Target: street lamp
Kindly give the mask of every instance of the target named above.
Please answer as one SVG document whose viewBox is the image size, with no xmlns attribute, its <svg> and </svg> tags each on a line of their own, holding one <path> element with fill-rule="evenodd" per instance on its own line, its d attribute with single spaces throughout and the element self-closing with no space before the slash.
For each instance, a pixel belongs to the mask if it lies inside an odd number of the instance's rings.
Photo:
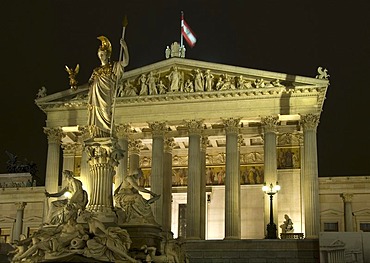
<svg viewBox="0 0 370 263">
<path fill-rule="evenodd" d="M 273 195 L 275 195 L 280 189 L 280 185 L 279 187 L 278 183 L 277 181 L 275 187 L 271 182 L 269 186 L 267 186 L 265 182 L 263 188 L 261 189 L 265 192 L 264 193 L 270 196 L 270 221 L 268 225 L 267 223 L 267 232 L 266 239 L 277 239 L 277 229 L 276 225 L 273 221 Z"/>
</svg>

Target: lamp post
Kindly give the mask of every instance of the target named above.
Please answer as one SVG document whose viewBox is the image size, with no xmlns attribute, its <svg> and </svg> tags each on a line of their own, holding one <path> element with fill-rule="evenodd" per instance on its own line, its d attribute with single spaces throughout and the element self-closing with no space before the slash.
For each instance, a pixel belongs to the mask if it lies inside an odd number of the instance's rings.
<svg viewBox="0 0 370 263">
<path fill-rule="evenodd" d="M 277 239 L 277 229 L 276 225 L 273 221 L 273 197 L 280 189 L 280 185 L 279 187 L 278 183 L 277 181 L 275 187 L 271 182 L 269 186 L 267 186 L 265 182 L 264 185 L 262 188 L 265 194 L 269 195 L 270 199 L 270 221 L 268 225 L 267 223 L 267 232 L 266 239 Z"/>
</svg>

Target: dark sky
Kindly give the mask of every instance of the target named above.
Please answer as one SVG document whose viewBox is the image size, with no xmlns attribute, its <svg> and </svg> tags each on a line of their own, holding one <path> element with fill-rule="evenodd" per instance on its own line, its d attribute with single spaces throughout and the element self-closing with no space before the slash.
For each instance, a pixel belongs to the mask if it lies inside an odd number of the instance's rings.
<svg viewBox="0 0 370 263">
<path fill-rule="evenodd" d="M 44 176 L 47 151 L 47 140 L 42 130 L 47 116 L 35 105 L 34 100 L 39 89 L 44 85 L 50 94 L 68 89 L 68 75 L 64 69 L 64 64 L 73 67 L 79 62 L 80 70 L 78 77 L 80 84 L 87 82 L 93 68 L 100 64 L 96 54 L 99 43 L 96 36 L 105 35 L 111 40 L 113 47 L 113 58 L 118 58 L 118 49 L 123 15 L 127 14 L 129 22 L 125 39 L 129 46 L 130 58 L 129 70 L 163 60 L 165 47 L 180 39 L 180 10 L 184 11 L 186 20 L 197 36 L 198 41 L 195 47 L 187 50 L 187 58 L 257 69 L 314 77 L 318 66 L 329 69 L 330 83 L 318 130 L 319 176 L 354 175 L 370 175 L 370 132 L 369 103 L 370 89 L 369 85 L 370 57 L 370 5 L 363 1 L 299 1 L 193 0 L 144 1 L 140 0 L 102 1 L 72 1 L 68 0 L 32 1 L 1 1 L 2 14 L 0 18 L 2 59 L 1 68 L 1 113 L 0 173 L 6 173 L 7 150 L 18 155 L 19 159 L 27 158 L 38 164 L 40 177 Z"/>
</svg>

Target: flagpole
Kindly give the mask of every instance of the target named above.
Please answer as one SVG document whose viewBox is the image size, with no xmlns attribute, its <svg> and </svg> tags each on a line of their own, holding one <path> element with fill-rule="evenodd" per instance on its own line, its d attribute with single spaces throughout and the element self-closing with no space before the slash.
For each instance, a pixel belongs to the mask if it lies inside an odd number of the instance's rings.
<svg viewBox="0 0 370 263">
<path fill-rule="evenodd" d="M 184 17 L 184 13 L 185 12 L 181 11 L 181 16 L 180 31 L 180 37 L 181 41 L 180 46 L 182 49 L 183 45 L 183 36 L 182 32 L 183 24 Z"/>
<path fill-rule="evenodd" d="M 118 80 L 119 82 L 118 75 L 115 82 L 115 84 L 113 96 L 112 116 L 111 123 L 110 136 L 113 137 L 114 118 L 115 112 L 116 98 L 117 96 Z M 127 18 L 127 16 L 124 16 L 123 22 L 122 24 L 123 26 L 122 31 L 122 35 L 121 39 L 124 39 L 125 34 L 125 30 L 128 23 Z M 118 64 L 120 64 L 123 58 L 123 48 L 121 44 L 120 45 L 120 52 L 119 57 Z"/>
</svg>

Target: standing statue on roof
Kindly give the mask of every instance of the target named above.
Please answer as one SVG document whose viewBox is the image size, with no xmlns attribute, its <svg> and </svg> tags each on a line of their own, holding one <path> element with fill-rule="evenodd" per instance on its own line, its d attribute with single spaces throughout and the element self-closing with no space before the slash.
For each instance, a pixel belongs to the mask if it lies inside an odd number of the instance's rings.
<svg viewBox="0 0 370 263">
<path fill-rule="evenodd" d="M 92 137 L 109 137 L 111 134 L 112 118 L 113 102 L 115 95 L 117 83 L 122 77 L 124 71 L 124 67 L 128 66 L 129 58 L 128 49 L 126 43 L 122 37 L 120 43 L 123 50 L 123 58 L 116 62 L 111 62 L 112 47 L 110 41 L 104 36 L 97 37 L 101 41 L 101 45 L 98 50 L 98 56 L 101 62 L 101 66 L 95 68 L 89 81 L 88 110 L 88 124 Z"/>
</svg>

